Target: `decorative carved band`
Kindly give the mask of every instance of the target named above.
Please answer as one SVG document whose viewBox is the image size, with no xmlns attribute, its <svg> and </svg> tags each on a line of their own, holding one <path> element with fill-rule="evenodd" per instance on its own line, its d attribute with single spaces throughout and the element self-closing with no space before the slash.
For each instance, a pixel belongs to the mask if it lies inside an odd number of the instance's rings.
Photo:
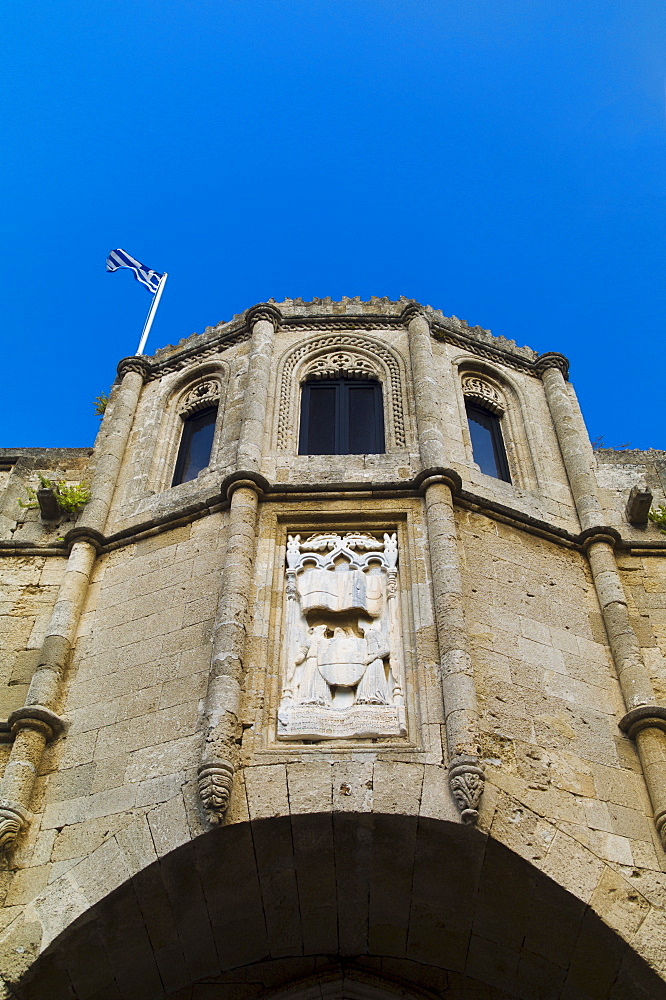
<svg viewBox="0 0 666 1000">
<path fill-rule="evenodd" d="M 285 361 L 281 378 L 277 438 L 278 449 L 287 450 L 291 426 L 290 413 L 290 402 L 293 389 L 293 373 L 299 362 L 308 354 L 323 353 L 327 347 L 331 351 L 324 354 L 327 359 L 342 353 L 351 353 L 355 358 L 361 354 L 350 349 L 359 348 L 370 356 L 366 363 L 371 364 L 373 355 L 388 370 L 390 394 L 388 402 L 392 412 L 394 441 L 397 448 L 405 448 L 406 438 L 402 399 L 402 383 L 398 362 L 392 353 L 381 344 L 370 342 L 361 336 L 339 335 L 330 335 L 299 345 Z M 380 371 L 380 366 L 375 366 L 375 372 Z"/>
<path fill-rule="evenodd" d="M 200 410 L 215 406 L 219 403 L 220 393 L 220 385 L 217 379 L 207 379 L 198 383 L 190 389 L 182 398 L 179 407 L 179 414 L 184 418 Z"/>
<path fill-rule="evenodd" d="M 569 369 L 569 362 L 567 358 L 558 352 L 548 352 L 539 355 L 533 363 L 533 370 L 541 376 L 548 368 L 555 368 L 559 370 L 565 379 L 568 379 Z"/>
<path fill-rule="evenodd" d="M 466 399 L 471 399 L 477 402 L 486 409 L 498 415 L 502 415 L 505 408 L 501 396 L 494 386 L 476 374 L 466 374 L 462 376 L 462 387 L 463 393 Z"/>
<path fill-rule="evenodd" d="M 483 792 L 485 777 L 484 772 L 476 757 L 456 757 L 449 766 L 449 785 L 461 813 L 461 820 L 467 824 L 475 824 L 478 819 L 478 806 Z"/>
<path fill-rule="evenodd" d="M 301 380 L 331 378 L 337 377 L 344 374 L 351 377 L 362 378 L 378 378 L 382 375 L 377 366 L 369 358 L 350 351 L 336 351 L 319 357 L 305 369 Z"/>
<path fill-rule="evenodd" d="M 210 823 L 215 824 L 220 822 L 228 806 L 233 782 L 234 768 L 229 761 L 220 760 L 212 764 L 203 764 L 198 769 L 198 788 L 201 801 Z"/>
<path fill-rule="evenodd" d="M 121 381 L 128 372 L 135 372 L 141 375 L 145 383 L 148 378 L 151 368 L 150 362 L 144 356 L 132 356 L 123 359 L 118 363 L 117 370 L 118 377 Z"/>
</svg>

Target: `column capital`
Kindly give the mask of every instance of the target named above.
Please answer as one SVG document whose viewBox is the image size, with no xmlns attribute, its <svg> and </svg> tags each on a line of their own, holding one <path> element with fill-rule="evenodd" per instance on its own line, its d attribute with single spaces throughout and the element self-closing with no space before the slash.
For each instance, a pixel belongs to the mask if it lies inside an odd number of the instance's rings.
<svg viewBox="0 0 666 1000">
<path fill-rule="evenodd" d="M 49 742 L 63 733 L 66 725 L 65 720 L 56 713 L 42 705 L 27 705 L 16 710 L 9 716 L 8 723 L 14 737 L 21 729 L 28 728 L 35 729 L 43 733 Z"/>
<path fill-rule="evenodd" d="M 268 480 L 259 473 L 242 469 L 227 476 L 223 481 L 221 485 L 220 491 L 223 497 L 230 499 L 234 491 L 239 488 L 244 487 L 252 489 L 261 497 L 264 493 L 270 490 L 270 484 Z"/>
<path fill-rule="evenodd" d="M 419 303 L 412 301 L 407 304 L 400 315 L 400 322 L 407 326 L 408 326 L 412 319 L 419 317 L 423 318 L 430 328 L 430 322 L 423 308 Z"/>
<path fill-rule="evenodd" d="M 543 376 L 544 372 L 550 368 L 555 368 L 560 371 L 566 381 L 568 379 L 569 371 L 569 361 L 563 354 L 556 352 L 547 352 L 538 356 L 533 363 L 533 368 L 538 375 Z"/>
<path fill-rule="evenodd" d="M 97 555 L 101 553 L 105 544 L 105 537 L 103 533 L 94 528 L 83 525 L 71 528 L 64 536 L 64 541 L 70 553 L 74 544 L 79 541 L 83 541 L 87 542 L 95 548 Z"/>
<path fill-rule="evenodd" d="M 128 372 L 135 372 L 141 375 L 144 382 L 147 380 L 151 368 L 150 363 L 144 356 L 130 356 L 120 360 L 117 367 L 117 373 L 118 377 L 121 381 Z"/>
<path fill-rule="evenodd" d="M 666 708 L 655 705 L 642 705 L 628 712 L 619 722 L 619 728 L 632 739 L 642 730 L 648 728 L 654 728 L 666 732 Z"/>
<path fill-rule="evenodd" d="M 260 303 L 251 307 L 246 313 L 246 322 L 250 330 L 257 321 L 263 320 L 271 322 L 276 330 L 280 325 L 283 319 L 281 311 L 274 305 L 270 303 Z"/>
<path fill-rule="evenodd" d="M 459 474 L 453 469 L 438 467 L 433 467 L 421 471 L 414 479 L 414 486 L 422 495 L 432 485 L 438 483 L 443 483 L 449 487 L 454 495 L 458 494 L 462 489 L 462 480 Z"/>
<path fill-rule="evenodd" d="M 587 552 L 590 546 L 596 542 L 603 542 L 609 544 L 613 549 L 617 543 L 621 541 L 621 535 L 618 530 L 610 526 L 597 525 L 587 528 L 579 534 L 578 540 L 585 552 Z"/>
</svg>

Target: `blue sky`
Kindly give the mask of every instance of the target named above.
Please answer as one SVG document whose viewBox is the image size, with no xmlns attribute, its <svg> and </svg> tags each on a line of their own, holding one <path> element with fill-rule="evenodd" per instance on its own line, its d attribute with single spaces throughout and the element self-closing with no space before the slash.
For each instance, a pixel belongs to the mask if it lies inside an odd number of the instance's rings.
<svg viewBox="0 0 666 1000">
<path fill-rule="evenodd" d="M 666 199 L 666 8 L 661 0 L 247 0 L 151 0 L 92 3 L 81 0 L 6 0 L 0 15 L 3 154 L 0 175 L 4 196 L 2 254 L 3 377 L 0 398 L 0 447 L 91 445 L 98 425 L 90 401 L 112 383 L 118 358 L 134 353 L 151 297 L 127 272 L 104 273 L 108 249 L 122 247 L 169 279 L 146 352 L 217 323 L 268 297 L 405 295 L 540 350 L 566 353 L 591 435 L 613 446 L 666 447 L 663 372 Z"/>
</svg>

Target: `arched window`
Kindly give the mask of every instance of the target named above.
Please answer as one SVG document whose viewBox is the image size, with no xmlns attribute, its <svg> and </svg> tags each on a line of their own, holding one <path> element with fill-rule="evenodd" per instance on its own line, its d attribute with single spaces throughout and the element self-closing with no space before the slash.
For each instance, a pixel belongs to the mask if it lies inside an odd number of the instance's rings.
<svg viewBox="0 0 666 1000">
<path fill-rule="evenodd" d="M 210 461 L 217 415 L 217 406 L 212 406 L 196 411 L 183 419 L 183 424 L 181 440 L 172 485 L 173 486 L 195 479 L 201 470 L 207 467 Z"/>
<path fill-rule="evenodd" d="M 474 461 L 484 474 L 509 482 L 511 481 L 506 453 L 502 436 L 500 416 L 467 398 L 465 403 L 470 434 Z"/>
<path fill-rule="evenodd" d="M 341 377 L 328 379 L 319 379 L 305 382 L 302 387 L 299 454 L 311 455 L 324 454 L 379 454 L 385 451 L 382 391 L 381 384 L 375 380 Z"/>
</svg>

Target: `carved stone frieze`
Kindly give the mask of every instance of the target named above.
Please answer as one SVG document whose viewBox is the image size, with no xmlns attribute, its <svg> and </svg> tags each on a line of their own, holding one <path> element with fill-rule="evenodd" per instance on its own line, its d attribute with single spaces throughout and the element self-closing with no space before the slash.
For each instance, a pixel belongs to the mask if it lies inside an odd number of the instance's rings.
<svg viewBox="0 0 666 1000">
<path fill-rule="evenodd" d="M 287 544 L 285 658 L 282 693 L 278 716 L 278 738 L 292 740 L 359 738 L 406 735 L 402 659 L 398 609 L 397 574 L 398 547 L 396 535 L 385 533 L 382 540 L 361 532 L 323 532 L 302 541 L 300 535 L 289 536 Z"/>
<path fill-rule="evenodd" d="M 463 393 L 466 399 L 471 399 L 492 412 L 501 415 L 504 411 L 504 406 L 502 398 L 496 388 L 488 381 L 476 374 L 469 373 L 462 376 L 462 387 Z"/>
</svg>

